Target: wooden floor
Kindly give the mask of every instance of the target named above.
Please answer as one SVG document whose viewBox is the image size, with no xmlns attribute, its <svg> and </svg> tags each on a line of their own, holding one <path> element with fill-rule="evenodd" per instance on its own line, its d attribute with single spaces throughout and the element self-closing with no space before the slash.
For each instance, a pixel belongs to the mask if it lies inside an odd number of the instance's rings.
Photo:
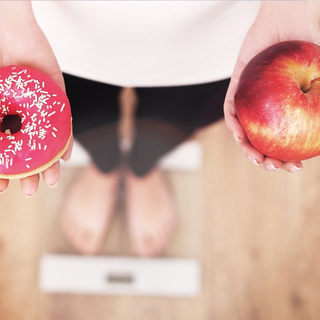
<svg viewBox="0 0 320 320">
<path fill-rule="evenodd" d="M 59 186 L 54 190 L 42 185 L 35 198 L 27 199 L 20 193 L 18 181 L 13 182 L 5 194 L 0 196 L 0 320 L 196 320 L 319 320 L 320 314 L 320 158 L 306 161 L 304 172 L 293 174 L 282 172 L 265 172 L 254 166 L 241 155 L 224 123 L 220 122 L 199 134 L 197 138 L 204 147 L 205 154 L 203 168 L 197 173 L 178 172 L 166 174 L 174 192 L 180 221 L 179 229 L 164 256 L 192 257 L 200 259 L 203 272 L 202 294 L 194 299 L 171 299 L 101 296 L 48 295 L 40 292 L 37 285 L 39 259 L 43 253 L 74 253 L 61 235 L 58 224 L 59 211 L 65 191 L 80 169 L 64 168 Z M 103 254 L 114 255 L 130 254 L 130 246 L 125 232 L 125 217 L 120 207 L 114 221 Z"/>
</svg>

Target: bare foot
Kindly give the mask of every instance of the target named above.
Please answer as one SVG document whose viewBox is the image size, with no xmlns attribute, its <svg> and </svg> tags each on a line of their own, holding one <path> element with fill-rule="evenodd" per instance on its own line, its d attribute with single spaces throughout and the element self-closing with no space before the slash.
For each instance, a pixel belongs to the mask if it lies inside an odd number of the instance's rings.
<svg viewBox="0 0 320 320">
<path fill-rule="evenodd" d="M 63 207 L 61 218 L 62 228 L 67 238 L 76 250 L 84 254 L 96 254 L 101 248 L 110 223 L 110 219 L 113 213 L 118 189 L 119 177 L 119 172 L 115 171 L 109 174 L 101 173 L 93 164 L 86 168 L 77 181 L 73 185 L 67 195 L 66 201 Z"/>
<path fill-rule="evenodd" d="M 138 177 L 131 172 L 127 172 L 126 177 L 126 204 L 128 225 L 132 246 L 136 254 L 140 256 L 152 256 L 157 255 L 164 250 L 172 234 L 176 224 L 175 214 L 170 192 L 159 169 L 155 169 L 143 177 Z"/>
</svg>

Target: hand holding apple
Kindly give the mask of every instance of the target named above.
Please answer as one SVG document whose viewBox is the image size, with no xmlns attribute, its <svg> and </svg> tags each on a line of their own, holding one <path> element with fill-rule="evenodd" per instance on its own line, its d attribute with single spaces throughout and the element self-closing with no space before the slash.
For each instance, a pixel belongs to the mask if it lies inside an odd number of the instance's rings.
<svg viewBox="0 0 320 320">
<path fill-rule="evenodd" d="M 267 48 L 254 57 L 246 66 L 242 72 L 240 78 L 235 96 L 235 105 L 237 117 L 251 144 L 258 150 L 266 156 L 283 161 L 301 161 L 316 156 L 320 154 L 320 47 L 310 42 L 296 41 L 284 41 Z"/>
<path fill-rule="evenodd" d="M 256 20 L 248 32 L 242 44 L 234 70 L 226 97 L 224 106 L 225 122 L 228 128 L 233 134 L 240 151 L 253 163 L 264 169 L 272 171 L 283 169 L 289 172 L 295 172 L 301 170 L 303 166 L 300 161 L 282 161 L 274 155 L 269 156 L 258 150 L 249 140 L 246 132 L 238 118 L 234 99 L 239 82 L 241 73 L 253 57 L 257 55 L 265 49 L 280 42 L 291 40 L 309 41 L 315 44 L 320 44 L 320 33 L 318 23 L 320 20 L 320 2 L 300 1 L 289 2 L 287 1 L 267 1 L 261 3 L 261 7 Z"/>
</svg>

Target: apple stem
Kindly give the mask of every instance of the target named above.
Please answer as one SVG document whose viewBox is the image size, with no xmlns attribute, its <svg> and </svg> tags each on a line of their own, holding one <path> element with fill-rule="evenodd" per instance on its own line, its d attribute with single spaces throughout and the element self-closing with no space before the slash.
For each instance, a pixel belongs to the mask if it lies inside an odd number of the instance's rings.
<svg viewBox="0 0 320 320">
<path fill-rule="evenodd" d="M 306 85 L 301 88 L 301 90 L 305 93 L 307 93 L 310 89 L 313 83 L 319 81 L 320 81 L 320 77 L 316 77 L 318 78 L 315 78 L 312 80 Z"/>
</svg>

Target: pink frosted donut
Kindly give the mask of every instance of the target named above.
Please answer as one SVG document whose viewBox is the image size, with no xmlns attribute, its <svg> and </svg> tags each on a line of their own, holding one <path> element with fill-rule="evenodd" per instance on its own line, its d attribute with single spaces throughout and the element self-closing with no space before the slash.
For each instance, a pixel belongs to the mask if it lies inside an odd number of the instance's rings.
<svg viewBox="0 0 320 320">
<path fill-rule="evenodd" d="M 9 66 L 0 69 L 0 178 L 13 179 L 20 179 L 40 172 L 46 169 L 61 158 L 68 147 L 71 136 L 72 128 L 72 121 L 70 105 L 67 96 L 58 85 L 51 78 L 39 71 L 28 67 L 18 66 Z"/>
</svg>

